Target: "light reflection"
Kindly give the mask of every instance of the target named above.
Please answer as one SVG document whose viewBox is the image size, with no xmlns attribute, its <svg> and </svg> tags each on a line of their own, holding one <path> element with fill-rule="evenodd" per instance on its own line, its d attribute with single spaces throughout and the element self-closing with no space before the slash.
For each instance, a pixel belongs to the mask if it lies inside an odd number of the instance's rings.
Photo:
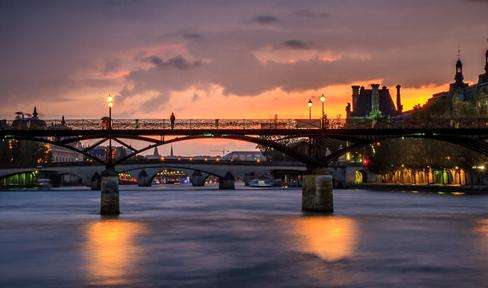
<svg viewBox="0 0 488 288">
<path fill-rule="evenodd" d="M 327 261 L 336 261 L 353 256 L 358 242 L 358 230 L 357 223 L 352 219 L 344 217 L 326 216 L 313 216 L 297 219 L 295 226 L 295 232 L 299 237 L 299 247 L 305 252 L 312 253 Z"/>
<path fill-rule="evenodd" d="M 96 285 L 122 285 L 128 283 L 128 277 L 136 265 L 140 251 L 135 238 L 144 231 L 144 226 L 138 223 L 116 220 L 102 220 L 99 222 L 95 222 L 87 226 L 87 240 L 85 250 L 87 261 L 86 269 L 90 282 Z"/>
<path fill-rule="evenodd" d="M 478 247 L 481 251 L 484 258 L 488 253 L 488 218 L 484 218 L 486 219 L 481 219 L 477 221 L 475 226 L 474 227 L 475 232 L 477 232 L 480 237 L 479 241 L 481 241 L 474 246 Z"/>
</svg>

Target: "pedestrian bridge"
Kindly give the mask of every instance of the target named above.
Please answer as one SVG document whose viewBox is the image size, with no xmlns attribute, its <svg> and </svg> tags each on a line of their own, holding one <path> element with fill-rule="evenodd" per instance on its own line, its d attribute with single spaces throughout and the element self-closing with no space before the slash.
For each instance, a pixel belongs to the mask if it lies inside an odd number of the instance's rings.
<svg viewBox="0 0 488 288">
<path fill-rule="evenodd" d="M 303 181 L 302 208 L 307 211 L 333 212 L 332 193 L 332 176 L 321 174 L 344 154 L 361 150 L 371 145 L 397 138 L 427 139 L 449 143 L 478 152 L 488 157 L 488 118 L 448 119 L 413 119 L 407 118 L 383 119 L 350 119 L 333 122 L 326 119 L 290 120 L 279 119 L 261 120 L 202 119 L 174 121 L 142 119 L 115 119 L 105 117 L 100 120 L 63 120 L 59 123 L 48 119 L 40 124 L 37 118 L 25 124 L 21 119 L 0 122 L 0 137 L 9 141 L 31 141 L 56 145 L 81 154 L 99 164 L 67 167 L 39 167 L 43 171 L 56 171 L 60 173 L 81 175 L 85 183 L 93 187 L 101 183 L 101 215 L 119 215 L 118 172 L 133 171 L 142 183 L 151 180 L 158 169 L 165 168 L 187 169 L 219 177 L 220 189 L 233 189 L 235 176 L 244 174 L 248 171 L 282 169 L 297 169 L 308 172 Z M 183 141 L 190 141 L 196 139 L 224 139 L 249 142 L 265 148 L 280 152 L 301 163 L 288 166 L 275 163 L 253 163 L 238 165 L 234 163 L 175 163 L 131 164 L 130 160 L 144 152 L 160 146 Z M 126 156 L 119 159 L 112 159 L 113 141 L 133 151 Z M 108 160 L 89 153 L 91 150 L 108 141 Z M 81 149 L 72 145 L 82 141 L 91 141 L 91 145 Z M 134 148 L 128 141 L 140 141 L 145 143 L 143 148 Z M 17 171 L 6 171 L 6 176 Z M 288 145 L 293 143 L 302 145 Z"/>
</svg>

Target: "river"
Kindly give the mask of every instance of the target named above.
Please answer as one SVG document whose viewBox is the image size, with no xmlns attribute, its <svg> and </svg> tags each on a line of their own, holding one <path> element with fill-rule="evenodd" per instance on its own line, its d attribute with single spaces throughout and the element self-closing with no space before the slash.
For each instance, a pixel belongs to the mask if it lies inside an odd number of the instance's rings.
<svg viewBox="0 0 488 288">
<path fill-rule="evenodd" d="M 488 287 L 488 196 L 476 196 L 403 192 L 381 192 L 358 190 L 334 190 L 335 212 L 333 216 L 304 215 L 301 211 L 301 192 L 297 189 L 240 189 L 233 191 L 219 191 L 213 187 L 200 189 L 180 184 L 145 188 L 121 186 L 121 216 L 113 219 L 98 216 L 99 193 L 82 188 L 69 188 L 50 191 L 0 191 L 0 287 L 293 287 Z"/>
</svg>

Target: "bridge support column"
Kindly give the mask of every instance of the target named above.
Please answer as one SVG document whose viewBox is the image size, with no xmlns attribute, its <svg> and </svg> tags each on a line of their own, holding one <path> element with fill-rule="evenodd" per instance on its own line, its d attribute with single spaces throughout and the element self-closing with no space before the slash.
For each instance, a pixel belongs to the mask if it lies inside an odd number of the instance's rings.
<svg viewBox="0 0 488 288">
<path fill-rule="evenodd" d="M 302 196 L 302 210 L 305 211 L 314 212 L 333 213 L 333 184 L 331 175 L 306 175 L 303 177 Z"/>
<path fill-rule="evenodd" d="M 119 186 L 118 177 L 116 173 L 114 168 L 108 167 L 101 173 L 101 194 L 100 215 L 120 215 L 119 204 Z"/>
<path fill-rule="evenodd" d="M 149 176 L 145 170 L 141 170 L 137 178 L 137 181 L 138 187 L 151 187 L 153 178 L 149 177 Z"/>
<path fill-rule="evenodd" d="M 223 177 L 220 177 L 219 180 L 219 190 L 235 190 L 235 179 L 233 175 L 229 172 Z"/>
<path fill-rule="evenodd" d="M 199 171 L 194 171 L 192 175 L 190 177 L 190 181 L 193 187 L 201 187 L 205 186 L 205 182 L 208 176 L 203 174 Z"/>
</svg>

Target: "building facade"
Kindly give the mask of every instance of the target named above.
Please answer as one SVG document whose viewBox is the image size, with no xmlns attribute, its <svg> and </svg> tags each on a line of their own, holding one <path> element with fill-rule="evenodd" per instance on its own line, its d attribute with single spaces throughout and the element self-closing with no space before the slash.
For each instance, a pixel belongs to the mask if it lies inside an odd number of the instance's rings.
<svg viewBox="0 0 488 288">
<path fill-rule="evenodd" d="M 347 104 L 346 109 L 346 114 L 348 119 L 357 118 L 372 118 L 372 119 L 393 117 L 402 113 L 403 109 L 400 92 L 401 86 L 399 85 L 396 86 L 396 107 L 389 90 L 386 86 L 380 88 L 380 84 L 371 84 L 371 89 L 368 89 L 362 86 L 352 86 L 352 102 Z"/>
<path fill-rule="evenodd" d="M 51 159 L 52 163 L 76 162 L 83 162 L 84 158 L 83 154 L 77 152 L 66 148 L 54 145 L 48 145 L 51 153 Z M 49 129 L 70 129 L 66 124 L 64 116 L 62 116 L 61 123 L 50 126 Z M 82 149 L 81 142 L 78 141 L 72 144 L 73 148 Z"/>
<path fill-rule="evenodd" d="M 488 117 L 488 48 L 485 53 L 485 72 L 479 75 L 478 82 L 472 85 L 464 82 L 463 69 L 463 64 L 459 56 L 455 66 L 455 71 L 454 82 L 450 84 L 449 90 L 447 91 L 435 94 L 428 101 L 420 110 L 431 117 L 452 118 L 473 118 Z"/>
</svg>

